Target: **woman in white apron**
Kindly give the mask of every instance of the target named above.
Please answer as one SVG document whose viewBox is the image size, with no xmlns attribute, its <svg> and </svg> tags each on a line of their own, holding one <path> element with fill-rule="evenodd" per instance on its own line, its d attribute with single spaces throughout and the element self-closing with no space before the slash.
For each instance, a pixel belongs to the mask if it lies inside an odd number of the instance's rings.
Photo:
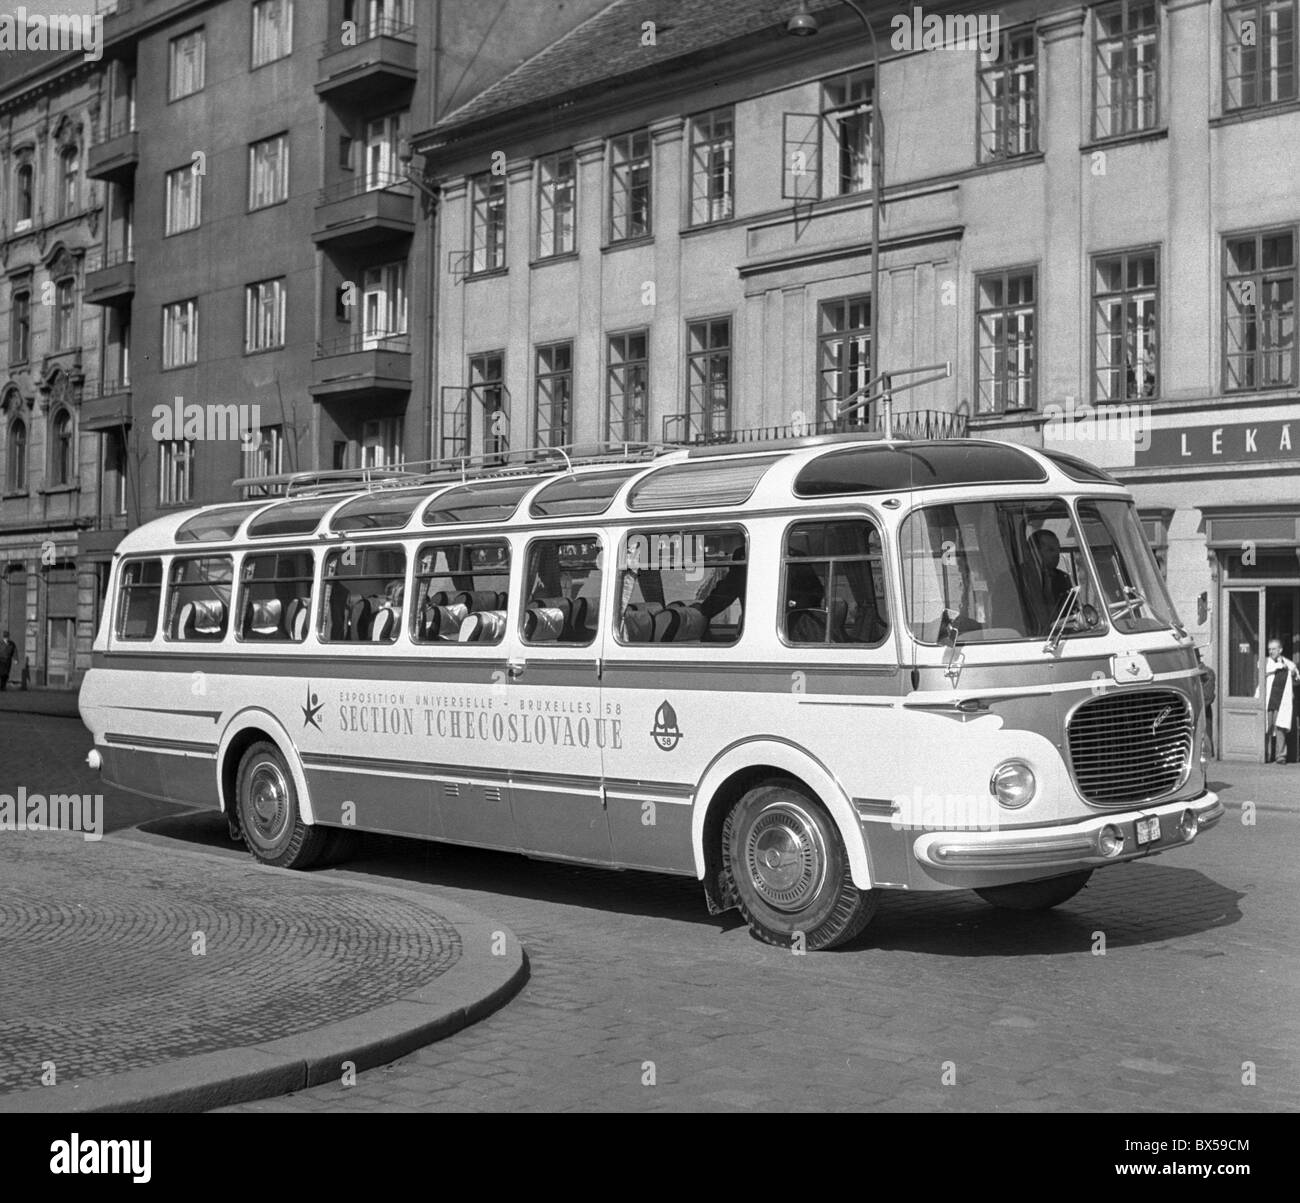
<svg viewBox="0 0 1300 1203">
<path fill-rule="evenodd" d="M 1287 740 L 1293 717 L 1294 683 L 1300 679 L 1300 672 L 1295 663 L 1283 656 L 1281 642 L 1275 639 L 1269 641 L 1265 672 L 1265 695 L 1267 700 L 1266 763 L 1270 749 L 1272 763 L 1283 764 L 1287 763 Z"/>
</svg>

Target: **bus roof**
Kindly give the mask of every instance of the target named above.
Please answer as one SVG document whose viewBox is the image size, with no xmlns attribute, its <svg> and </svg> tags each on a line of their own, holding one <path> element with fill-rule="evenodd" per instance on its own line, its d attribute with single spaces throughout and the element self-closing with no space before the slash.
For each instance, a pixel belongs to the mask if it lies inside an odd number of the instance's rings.
<svg viewBox="0 0 1300 1203">
<path fill-rule="evenodd" d="M 255 546 L 264 539 L 341 538 L 370 532 L 393 536 L 465 526 L 477 528 L 521 520 L 578 519 L 610 514 L 640 523 L 653 516 L 743 506 L 753 500 L 755 510 L 788 506 L 794 499 L 813 500 L 991 486 L 1045 486 L 1059 491 L 1123 487 L 1111 475 L 1080 458 L 991 439 L 885 440 L 874 434 L 847 433 L 796 439 L 663 450 L 641 449 L 635 454 L 574 462 L 564 456 L 543 462 L 422 476 L 406 470 L 367 480 L 330 480 L 328 474 L 298 475 L 289 494 L 218 504 L 164 516 L 127 534 L 118 546 L 118 555 L 234 544 Z"/>
</svg>

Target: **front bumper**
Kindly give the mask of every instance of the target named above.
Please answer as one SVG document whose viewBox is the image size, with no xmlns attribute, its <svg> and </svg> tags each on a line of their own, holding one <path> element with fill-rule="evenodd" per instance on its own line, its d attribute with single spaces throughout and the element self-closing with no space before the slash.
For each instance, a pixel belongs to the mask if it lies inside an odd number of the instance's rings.
<svg viewBox="0 0 1300 1203">
<path fill-rule="evenodd" d="M 1199 833 L 1217 824 L 1226 812 L 1215 794 L 1208 791 L 1196 799 L 1106 813 L 1074 824 L 990 831 L 946 831 L 922 833 L 913 843 L 913 854 L 921 864 L 937 870 L 1069 870 L 1073 868 L 1095 867 L 1139 858 L 1191 843 Z M 1154 816 L 1160 817 L 1160 839 L 1144 844 L 1137 843 L 1137 821 Z M 1106 827 L 1118 828 L 1125 838 L 1120 853 L 1106 856 L 1101 850 L 1100 837 Z M 1181 821 L 1185 811 L 1196 817 L 1187 834 Z"/>
</svg>

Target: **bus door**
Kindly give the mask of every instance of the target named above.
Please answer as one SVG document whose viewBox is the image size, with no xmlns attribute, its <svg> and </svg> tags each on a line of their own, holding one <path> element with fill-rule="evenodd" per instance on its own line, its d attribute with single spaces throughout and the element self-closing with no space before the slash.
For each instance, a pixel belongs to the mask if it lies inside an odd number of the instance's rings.
<svg viewBox="0 0 1300 1203">
<path fill-rule="evenodd" d="M 497 694 L 504 699 L 503 752 L 511 767 L 510 794 L 516 842 L 521 851 L 608 863 L 611 847 L 602 786 L 600 706 L 600 621 L 607 552 L 601 537 L 590 531 L 532 538 L 524 546 L 519 603 L 523 610 L 511 622 L 507 643 L 506 680 Z"/>
</svg>

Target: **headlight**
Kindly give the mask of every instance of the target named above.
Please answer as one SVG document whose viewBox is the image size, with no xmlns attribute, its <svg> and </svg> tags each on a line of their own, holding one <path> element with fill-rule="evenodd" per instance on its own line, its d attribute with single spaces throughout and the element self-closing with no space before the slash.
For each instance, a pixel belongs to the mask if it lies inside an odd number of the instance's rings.
<svg viewBox="0 0 1300 1203">
<path fill-rule="evenodd" d="M 1031 769 L 1021 761 L 1013 760 L 1002 763 L 994 770 L 990 782 L 990 792 L 997 797 L 999 804 L 1006 808 L 1013 809 L 1021 808 L 1031 801 L 1036 791 L 1036 779 Z"/>
<path fill-rule="evenodd" d="M 1120 855 L 1124 851 L 1125 839 L 1123 831 L 1115 825 L 1107 824 L 1098 834 L 1098 849 L 1104 857 L 1112 857 Z"/>
</svg>

